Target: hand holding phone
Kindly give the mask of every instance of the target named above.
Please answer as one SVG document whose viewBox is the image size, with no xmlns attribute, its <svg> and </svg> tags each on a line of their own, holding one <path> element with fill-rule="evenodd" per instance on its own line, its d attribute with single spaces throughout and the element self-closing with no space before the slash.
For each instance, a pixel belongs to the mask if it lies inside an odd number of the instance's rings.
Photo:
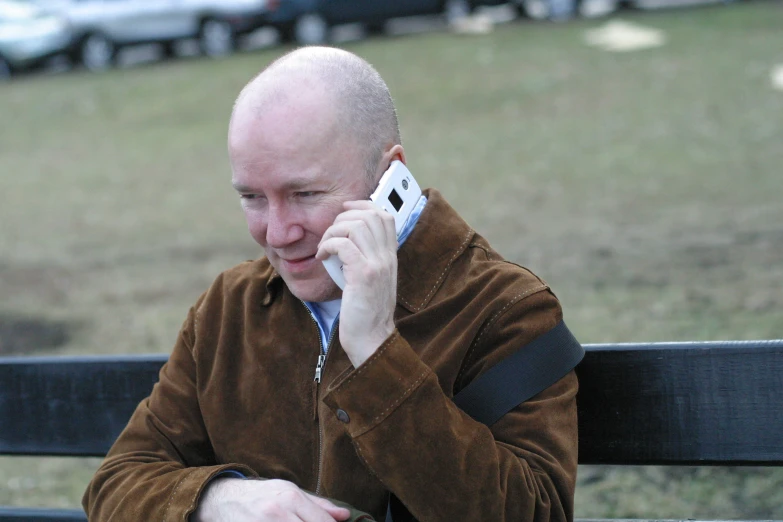
<svg viewBox="0 0 783 522">
<path fill-rule="evenodd" d="M 398 239 L 406 223 L 422 194 L 420 187 L 408 169 L 401 161 L 395 160 L 391 164 L 388 170 L 382 176 L 376 189 L 370 197 L 371 201 L 380 208 L 388 212 L 394 216 L 396 234 Z M 343 265 L 338 256 L 332 255 L 322 263 L 334 281 L 343 290 L 346 284 L 343 272 Z"/>
</svg>

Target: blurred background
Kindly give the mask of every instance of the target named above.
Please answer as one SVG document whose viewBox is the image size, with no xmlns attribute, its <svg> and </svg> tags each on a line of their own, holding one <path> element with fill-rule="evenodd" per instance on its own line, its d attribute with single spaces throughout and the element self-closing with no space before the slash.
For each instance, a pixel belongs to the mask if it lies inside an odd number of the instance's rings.
<svg viewBox="0 0 783 522">
<path fill-rule="evenodd" d="M 398 106 L 409 166 L 422 186 L 438 187 L 467 220 L 509 259 L 528 267 L 547 280 L 561 299 L 569 326 L 583 343 L 610 342 L 783 338 L 783 4 L 761 0 L 701 5 L 680 0 L 518 0 L 514 2 L 398 0 L 0 0 L 0 355 L 53 355 L 169 352 L 188 308 L 221 270 L 261 253 L 247 233 L 230 177 L 225 141 L 230 108 L 241 87 L 268 63 L 298 44 L 328 43 L 344 47 L 371 61 L 387 81 Z M 575 508 L 577 517 L 716 518 L 783 519 L 783 469 L 685 467 L 581 467 Z M 76 507 L 98 459 L 0 458 L 0 504 Z"/>
</svg>

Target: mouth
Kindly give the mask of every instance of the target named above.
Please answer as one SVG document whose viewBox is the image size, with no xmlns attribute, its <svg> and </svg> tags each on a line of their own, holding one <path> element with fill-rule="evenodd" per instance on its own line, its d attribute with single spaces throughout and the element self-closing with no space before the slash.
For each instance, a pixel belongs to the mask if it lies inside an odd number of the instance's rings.
<svg viewBox="0 0 783 522">
<path fill-rule="evenodd" d="M 280 257 L 281 260 L 287 263 L 298 263 L 312 259 L 316 256 L 314 255 L 309 255 L 311 256 L 307 256 L 299 258 L 291 258 L 289 259 Z"/>
<path fill-rule="evenodd" d="M 300 272 L 310 269 L 316 260 L 314 255 L 304 257 L 288 259 L 280 258 L 281 263 L 285 269 L 289 272 L 293 273 Z"/>
</svg>

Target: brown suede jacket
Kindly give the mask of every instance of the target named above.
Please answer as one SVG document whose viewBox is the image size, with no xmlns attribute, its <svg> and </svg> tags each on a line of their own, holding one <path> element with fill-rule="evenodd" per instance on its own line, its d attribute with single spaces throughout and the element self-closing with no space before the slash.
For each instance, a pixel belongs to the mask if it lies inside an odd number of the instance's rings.
<svg viewBox="0 0 783 522">
<path fill-rule="evenodd" d="M 87 489 L 83 502 L 91 522 L 151 521 L 184 522 L 195 509 L 204 486 L 219 472 L 233 468 L 249 476 L 286 479 L 320 495 L 340 499 L 384 521 L 389 491 L 394 492 L 420 522 L 488 521 L 540 522 L 572 520 L 577 458 L 576 378 L 573 372 L 534 398 L 512 410 L 490 428 L 471 419 L 454 405 L 450 398 L 493 364 L 555 326 L 562 317 L 559 303 L 546 284 L 529 271 L 504 260 L 460 218 L 436 190 L 428 190 L 429 201 L 410 237 L 399 250 L 398 303 L 395 314 L 396 332 L 360 367 L 354 370 L 335 335 L 331 341 L 320 385 L 313 380 L 320 346 L 318 327 L 302 302 L 293 296 L 265 258 L 244 263 L 223 273 L 190 311 L 171 355 L 150 396 L 140 404 Z"/>
</svg>

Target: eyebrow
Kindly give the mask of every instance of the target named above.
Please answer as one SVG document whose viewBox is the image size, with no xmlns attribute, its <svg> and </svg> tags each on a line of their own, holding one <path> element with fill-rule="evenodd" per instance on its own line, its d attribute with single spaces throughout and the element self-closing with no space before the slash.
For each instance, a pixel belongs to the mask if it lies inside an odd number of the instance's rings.
<svg viewBox="0 0 783 522">
<path fill-rule="evenodd" d="M 289 180 L 282 185 L 282 189 L 290 191 L 293 190 L 298 190 L 312 186 L 318 180 L 302 177 L 294 178 Z M 232 186 L 237 192 L 244 193 L 251 193 L 256 192 L 256 189 L 238 182 L 232 182 Z"/>
<path fill-rule="evenodd" d="M 237 182 L 232 182 L 232 185 L 235 190 L 242 193 L 253 192 L 251 188 L 247 186 Z"/>
</svg>

